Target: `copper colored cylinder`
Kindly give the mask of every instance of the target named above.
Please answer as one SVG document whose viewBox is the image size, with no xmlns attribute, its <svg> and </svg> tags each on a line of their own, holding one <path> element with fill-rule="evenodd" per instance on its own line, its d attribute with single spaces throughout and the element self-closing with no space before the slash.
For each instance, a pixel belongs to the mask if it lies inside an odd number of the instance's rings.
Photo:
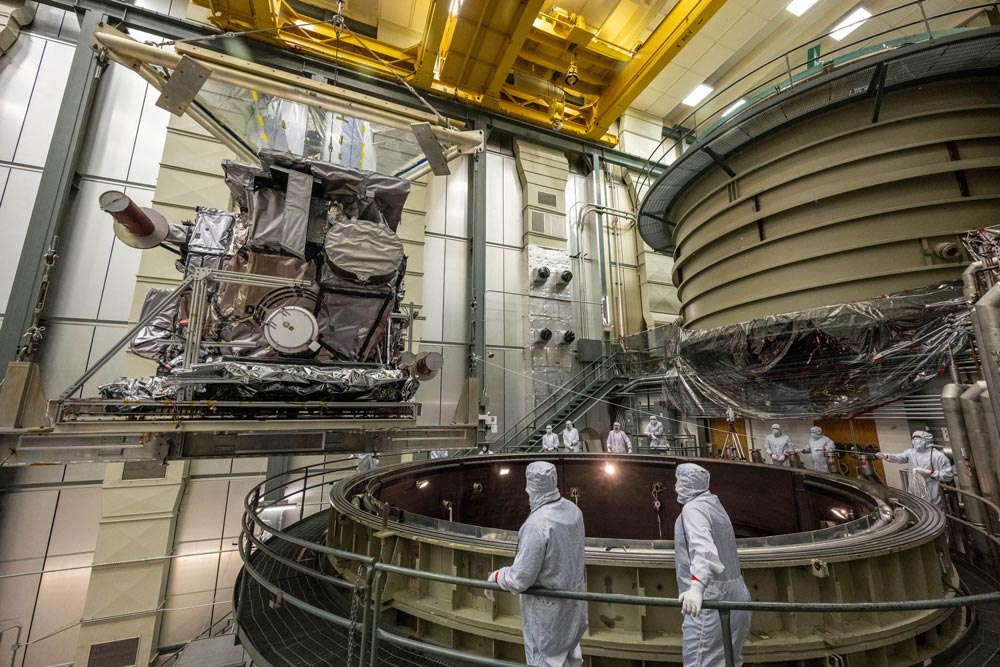
<svg viewBox="0 0 1000 667">
<path fill-rule="evenodd" d="M 128 196 L 121 192 L 115 191 L 106 191 L 99 198 L 99 205 L 102 210 L 111 215 L 120 224 L 136 237 L 145 237 L 151 235 L 154 231 L 154 223 Z"/>
</svg>

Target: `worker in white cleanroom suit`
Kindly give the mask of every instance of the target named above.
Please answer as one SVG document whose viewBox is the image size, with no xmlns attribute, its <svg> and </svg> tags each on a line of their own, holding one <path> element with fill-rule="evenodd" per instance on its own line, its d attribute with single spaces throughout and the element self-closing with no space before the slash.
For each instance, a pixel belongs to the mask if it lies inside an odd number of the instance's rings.
<svg viewBox="0 0 1000 667">
<path fill-rule="evenodd" d="M 566 427 L 563 432 L 562 435 L 563 444 L 569 452 L 573 452 L 577 453 L 581 451 L 580 438 L 579 432 L 574 426 L 573 422 L 568 420 L 565 425 Z"/>
<path fill-rule="evenodd" d="M 828 437 L 824 435 L 820 427 L 815 426 L 810 429 L 810 440 L 808 444 L 812 460 L 812 466 L 815 471 L 824 472 L 828 472 L 827 457 L 835 450 L 835 443 Z"/>
<path fill-rule="evenodd" d="M 786 467 L 790 467 L 789 457 L 794 451 L 790 437 L 783 434 L 779 424 L 773 424 L 771 428 L 771 432 L 765 439 L 765 448 L 769 455 L 772 464 L 781 465 Z"/>
<path fill-rule="evenodd" d="M 612 431 L 609 432 L 606 444 L 606 451 L 610 453 L 632 453 L 632 444 L 627 434 L 621 430 L 621 426 L 619 422 L 614 422 Z"/>
<path fill-rule="evenodd" d="M 946 456 L 941 452 L 932 448 L 933 435 L 927 431 L 913 431 L 911 439 L 912 447 L 897 455 L 878 452 L 877 457 L 896 464 L 910 463 L 909 492 L 943 509 L 943 499 L 940 489 L 940 483 L 951 481 L 954 477 L 952 465 Z"/>
<path fill-rule="evenodd" d="M 653 415 L 646 427 L 644 433 L 647 438 L 650 449 L 669 449 L 664 436 L 664 428 L 662 423 L 660 423 L 657 416 Z"/>
<path fill-rule="evenodd" d="M 558 436 L 554 433 L 551 425 L 546 425 L 546 431 L 542 438 L 542 448 L 545 453 L 553 453 L 558 450 L 559 442 Z"/>
<path fill-rule="evenodd" d="M 529 498 L 530 514 L 519 530 L 517 553 L 513 565 L 493 572 L 488 580 L 498 583 L 503 590 L 513 593 L 521 593 L 519 601 L 527 665 L 547 667 L 580 667 L 582 663 L 580 641 L 588 625 L 588 607 L 585 601 L 535 596 L 523 593 L 530 587 L 581 592 L 586 590 L 584 558 L 585 536 L 583 516 L 576 504 L 561 497 L 557 484 L 556 468 L 548 462 L 533 462 L 526 468 L 526 490 Z M 487 590 L 487 597 L 493 598 L 493 590 Z"/>
<path fill-rule="evenodd" d="M 358 459 L 357 470 L 358 473 L 363 473 L 371 471 L 377 468 L 379 462 L 377 453 L 373 454 L 365 453 L 356 455 Z"/>
<path fill-rule="evenodd" d="M 448 450 L 444 449 L 436 449 L 430 451 L 429 456 L 430 459 L 439 459 L 448 457 Z"/>
<path fill-rule="evenodd" d="M 725 664 L 721 622 L 718 610 L 702 610 L 702 600 L 750 601 L 750 595 L 741 573 L 732 523 L 717 496 L 709 492 L 710 473 L 696 464 L 685 463 L 678 466 L 676 472 L 676 489 L 682 510 L 675 524 L 675 562 L 679 596 L 684 617 L 682 625 L 683 640 L 682 655 L 684 667 L 720 667 Z M 749 633 L 751 618 L 751 611 L 731 611 L 731 634 L 736 667 L 743 664 L 743 647 Z"/>
</svg>

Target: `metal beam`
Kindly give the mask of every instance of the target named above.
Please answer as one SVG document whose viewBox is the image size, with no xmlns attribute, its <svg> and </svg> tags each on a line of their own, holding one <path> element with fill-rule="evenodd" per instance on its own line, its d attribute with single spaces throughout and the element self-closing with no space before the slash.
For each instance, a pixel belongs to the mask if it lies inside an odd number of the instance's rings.
<svg viewBox="0 0 1000 667">
<path fill-rule="evenodd" d="M 0 360 L 4 365 L 15 358 L 25 330 L 29 326 L 40 291 L 40 279 L 44 264 L 44 256 L 58 232 L 76 175 L 76 169 L 102 67 L 91 46 L 92 35 L 103 18 L 98 11 L 88 11 L 83 14 L 79 39 L 76 46 L 43 171 L 11 290 L 0 334 Z"/>
<path fill-rule="evenodd" d="M 486 152 L 485 151 L 469 156 L 468 173 L 467 217 L 471 230 L 471 244 L 470 248 L 472 273 L 471 300 L 474 305 L 472 310 L 470 364 L 470 377 L 478 378 L 481 393 L 485 391 L 486 384 L 485 375 L 486 269 L 486 201 L 487 173 L 485 161 Z M 485 115 L 480 115 L 475 122 L 476 128 L 485 132 L 484 145 L 490 129 Z M 470 421 L 475 421 L 474 417 L 470 415 Z"/>
<path fill-rule="evenodd" d="M 515 21 L 504 48 L 501 52 L 501 57 L 487 87 L 485 98 L 489 99 L 497 96 L 507 76 L 511 71 L 514 63 L 532 27 L 534 21 L 543 4 L 543 0 L 523 0 L 520 5 L 519 12 Z"/>
<path fill-rule="evenodd" d="M 601 95 L 596 119 L 587 136 L 592 139 L 599 138 L 649 84 L 723 5 L 726 0 L 680 0 L 643 44 L 628 64 L 615 78 Z"/>
<path fill-rule="evenodd" d="M 434 67 L 438 55 L 449 13 L 450 0 L 433 0 L 429 11 L 422 41 L 419 48 L 415 72 L 412 82 L 414 86 L 422 88 L 429 88 L 433 78 Z"/>
</svg>

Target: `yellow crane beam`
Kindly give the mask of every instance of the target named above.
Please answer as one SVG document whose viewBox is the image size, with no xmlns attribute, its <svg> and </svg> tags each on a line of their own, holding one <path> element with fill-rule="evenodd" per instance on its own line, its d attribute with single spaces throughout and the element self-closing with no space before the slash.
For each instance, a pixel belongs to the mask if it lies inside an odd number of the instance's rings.
<svg viewBox="0 0 1000 667">
<path fill-rule="evenodd" d="M 526 0 L 519 6 L 519 12 L 495 70 L 487 86 L 485 93 L 487 99 L 496 97 L 504 83 L 507 76 L 511 71 L 515 61 L 525 42 L 536 18 L 545 0 Z"/>
<path fill-rule="evenodd" d="M 726 0 L 680 0 L 638 50 L 626 67 L 615 77 L 600 96 L 597 115 L 587 134 L 590 139 L 599 139 L 611 125 L 649 84 L 723 5 Z"/>
<path fill-rule="evenodd" d="M 441 47 L 446 25 L 449 17 L 450 0 L 432 0 L 431 6 L 429 10 L 422 40 L 419 47 L 416 66 L 412 81 L 413 85 L 419 88 L 429 89 L 432 84 L 434 67 Z"/>
</svg>

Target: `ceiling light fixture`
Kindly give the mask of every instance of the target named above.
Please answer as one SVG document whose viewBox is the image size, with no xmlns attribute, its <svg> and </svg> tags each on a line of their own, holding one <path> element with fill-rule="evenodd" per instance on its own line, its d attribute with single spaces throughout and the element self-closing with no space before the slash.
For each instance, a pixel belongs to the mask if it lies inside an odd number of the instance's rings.
<svg viewBox="0 0 1000 667">
<path fill-rule="evenodd" d="M 786 6 L 786 10 L 796 16 L 800 16 L 803 14 L 817 2 L 817 0 L 793 0 Z"/>
<path fill-rule="evenodd" d="M 604 466 L 604 471 L 606 474 L 613 475 L 616 471 L 616 470 L 615 466 L 609 463 Z"/>
<path fill-rule="evenodd" d="M 508 475 L 511 469 L 507 468 L 502 468 L 498 471 L 500 475 Z"/>
<path fill-rule="evenodd" d="M 740 99 L 722 112 L 721 117 L 725 118 L 730 115 L 746 103 L 746 99 Z"/>
<path fill-rule="evenodd" d="M 427 480 L 421 480 L 416 482 L 416 487 L 417 489 L 421 489 L 425 488 L 429 485 L 429 481 Z"/>
<path fill-rule="evenodd" d="M 832 38 L 837 41 L 841 41 L 852 32 L 861 26 L 866 20 L 872 16 L 872 13 L 862 7 L 859 7 L 840 23 L 829 33 Z"/>
<path fill-rule="evenodd" d="M 695 106 L 707 97 L 714 89 L 704 84 L 700 84 L 683 100 L 683 104 L 690 106 Z"/>
</svg>

